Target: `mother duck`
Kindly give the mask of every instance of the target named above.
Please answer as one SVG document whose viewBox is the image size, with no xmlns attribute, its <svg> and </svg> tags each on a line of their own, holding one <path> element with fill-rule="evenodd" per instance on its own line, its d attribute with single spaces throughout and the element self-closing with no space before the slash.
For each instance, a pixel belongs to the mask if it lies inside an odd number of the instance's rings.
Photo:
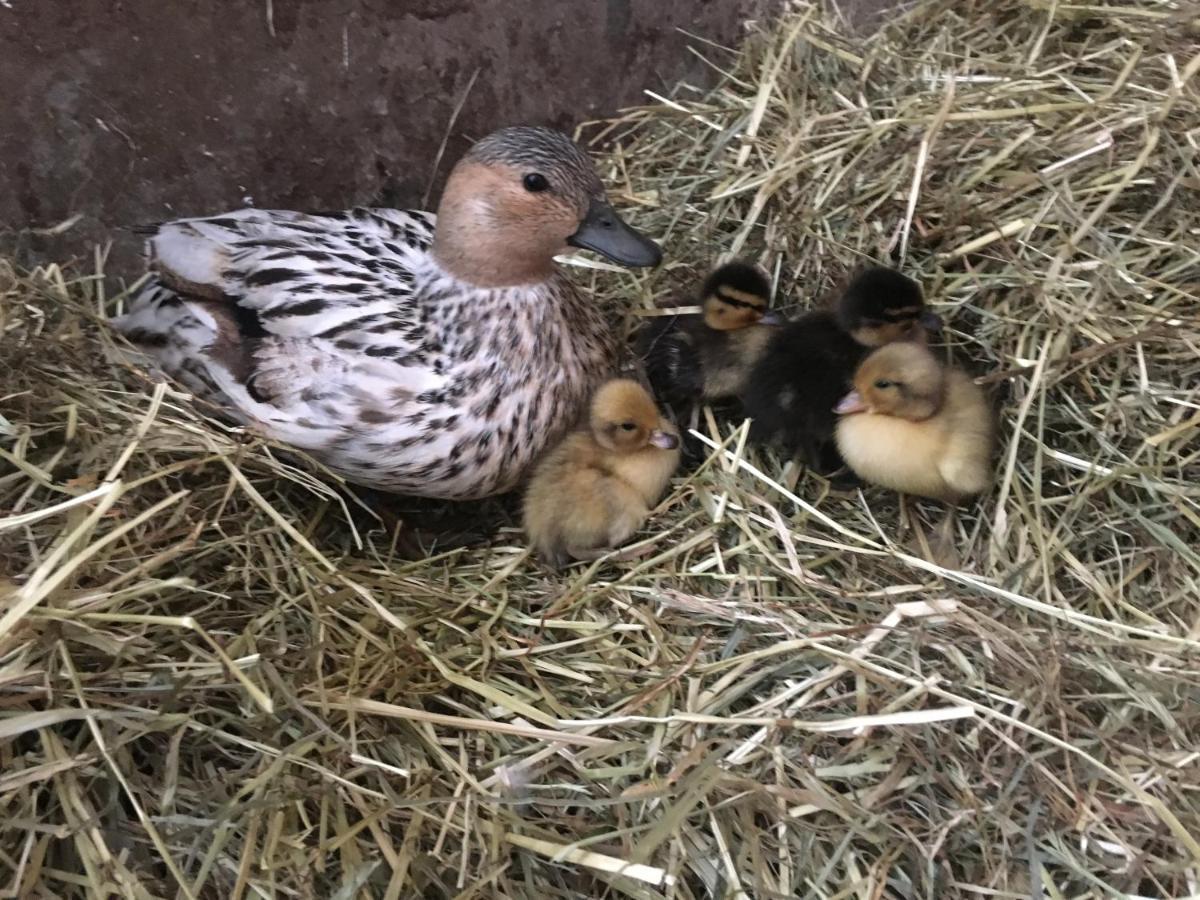
<svg viewBox="0 0 1200 900">
<path fill-rule="evenodd" d="M 572 247 L 591 249 L 626 267 L 657 266 L 662 252 L 615 214 L 589 157 L 568 136 L 545 128 L 515 127 L 498 131 L 477 142 L 451 171 L 436 217 L 422 212 L 364 208 L 321 214 L 246 209 L 215 217 L 180 220 L 149 228 L 150 279 L 114 324 L 168 373 L 263 435 L 308 451 L 351 482 L 389 492 L 448 499 L 472 499 L 514 488 L 536 456 L 570 427 L 596 386 L 617 369 L 618 346 L 601 314 L 555 264 L 554 257 Z"/>
</svg>

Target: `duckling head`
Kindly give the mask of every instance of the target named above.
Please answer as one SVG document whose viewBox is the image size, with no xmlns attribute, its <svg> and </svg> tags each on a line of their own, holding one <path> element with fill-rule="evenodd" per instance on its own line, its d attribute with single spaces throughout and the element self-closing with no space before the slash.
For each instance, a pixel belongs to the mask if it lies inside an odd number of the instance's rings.
<svg viewBox="0 0 1200 900">
<path fill-rule="evenodd" d="M 702 291 L 702 305 L 705 324 L 711 329 L 721 331 L 734 330 L 757 324 L 778 324 L 780 318 L 768 309 L 771 298 L 771 286 L 769 278 L 760 268 L 747 262 L 734 261 L 717 267 L 705 281 Z"/>
<path fill-rule="evenodd" d="M 556 130 L 538 127 L 514 127 L 498 130 L 476 143 L 452 170 L 440 203 L 433 252 L 438 261 L 455 276 L 484 288 L 543 282 L 554 272 L 553 257 L 574 247 L 590 249 L 619 264 L 632 267 L 655 266 L 661 261 L 661 248 L 625 223 L 612 208 L 591 159 L 573 140 Z"/>
<path fill-rule="evenodd" d="M 662 418 L 651 396 L 638 382 L 628 379 L 615 379 L 604 384 L 593 397 L 590 413 L 590 428 L 597 442 L 606 450 L 618 453 L 631 453 L 651 447 L 674 451 L 679 445 L 679 437 Z"/>
<path fill-rule="evenodd" d="M 941 319 L 927 308 L 919 284 L 893 269 L 874 265 L 859 274 L 850 283 L 838 301 L 836 312 L 841 327 L 859 343 L 869 347 L 879 347 L 894 341 L 911 340 L 924 341 L 928 333 L 940 331 Z"/>
<path fill-rule="evenodd" d="M 853 381 L 854 390 L 841 400 L 834 411 L 842 415 L 865 413 L 892 416 L 918 422 L 931 417 L 941 408 L 945 391 L 945 373 L 930 351 L 921 344 L 912 342 L 897 342 L 888 344 L 876 350 L 863 360 L 855 374 Z"/>
</svg>

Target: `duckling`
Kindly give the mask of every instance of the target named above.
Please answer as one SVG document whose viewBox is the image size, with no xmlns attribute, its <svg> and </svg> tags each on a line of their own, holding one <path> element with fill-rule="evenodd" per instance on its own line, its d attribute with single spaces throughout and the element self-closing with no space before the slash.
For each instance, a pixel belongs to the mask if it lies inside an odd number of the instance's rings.
<svg viewBox="0 0 1200 900">
<path fill-rule="evenodd" d="M 845 461 L 860 478 L 905 493 L 945 501 L 953 504 L 984 491 L 990 483 L 994 425 L 992 413 L 983 391 L 962 371 L 940 365 L 929 350 L 916 342 L 893 343 L 874 351 L 861 363 L 853 379 L 854 389 L 837 404 L 836 442 Z"/>
<path fill-rule="evenodd" d="M 307 451 L 352 484 L 392 493 L 461 501 L 503 494 L 525 478 L 536 456 L 565 433 L 596 387 L 615 373 L 621 347 L 595 303 L 555 263 L 555 257 L 576 247 L 591 250 L 627 267 L 655 266 L 662 259 L 659 247 L 619 219 L 588 154 L 565 134 L 545 128 L 511 126 L 480 139 L 451 170 L 435 216 L 425 212 L 370 208 L 324 213 L 250 209 L 150 226 L 147 232 L 150 276 L 114 325 L 167 373 L 243 425 L 273 439 Z"/>
<path fill-rule="evenodd" d="M 524 500 L 524 527 L 534 547 L 548 564 L 559 568 L 570 559 L 593 559 L 628 539 L 643 524 L 680 462 L 680 439 L 677 429 L 661 415 L 648 391 L 632 379 L 613 379 L 602 386 L 594 395 L 585 425 L 552 449 L 535 469 Z"/>
<path fill-rule="evenodd" d="M 657 318 L 638 336 L 638 350 L 654 392 L 660 400 L 678 410 L 702 400 L 720 400 L 736 396 L 750 368 L 762 353 L 780 317 L 768 309 L 771 298 L 771 282 L 761 269 L 748 262 L 734 261 L 718 267 L 705 280 L 701 292 L 701 313 Z"/>
<path fill-rule="evenodd" d="M 848 389 L 853 372 L 871 348 L 902 340 L 924 341 L 926 332 L 940 329 L 940 319 L 927 309 L 920 285 L 893 269 L 874 265 L 853 278 L 832 309 L 813 311 L 779 328 L 772 335 L 758 362 L 752 368 L 739 395 L 745 413 L 752 420 L 751 437 L 759 442 L 777 441 L 789 456 L 799 455 L 809 466 L 826 474 L 842 466 L 833 438 L 837 418 L 833 408 Z"/>
</svg>

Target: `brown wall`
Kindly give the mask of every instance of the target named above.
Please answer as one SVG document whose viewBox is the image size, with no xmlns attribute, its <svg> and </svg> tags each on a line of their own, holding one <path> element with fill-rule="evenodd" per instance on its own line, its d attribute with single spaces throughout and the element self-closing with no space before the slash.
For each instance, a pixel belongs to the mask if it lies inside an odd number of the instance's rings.
<svg viewBox="0 0 1200 900">
<path fill-rule="evenodd" d="M 0 6 L 0 231 L 0 246 L 49 256 L 77 250 L 125 225 L 236 207 L 334 208 L 355 203 L 417 204 L 432 187 L 435 158 L 456 103 L 477 71 L 440 168 L 442 174 L 471 138 L 503 124 L 544 123 L 566 128 L 640 101 L 642 90 L 706 77 L 680 29 L 727 44 L 738 37 L 739 22 L 769 0 L 124 0 L 18 0 Z M 85 218 L 60 237 L 29 233 L 79 213 Z M 122 235 L 117 256 L 128 261 L 134 241 Z"/>
</svg>

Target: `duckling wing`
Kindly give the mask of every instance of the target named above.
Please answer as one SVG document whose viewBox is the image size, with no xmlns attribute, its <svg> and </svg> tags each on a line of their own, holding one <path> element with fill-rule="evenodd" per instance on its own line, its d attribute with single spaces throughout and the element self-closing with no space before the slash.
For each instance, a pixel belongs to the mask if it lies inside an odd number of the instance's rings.
<svg viewBox="0 0 1200 900">
<path fill-rule="evenodd" d="M 952 490 L 960 496 L 970 496 L 985 491 L 993 478 L 991 459 L 994 441 L 994 425 L 991 410 L 983 391 L 964 373 L 954 370 L 949 373 L 949 386 L 944 414 L 947 432 L 944 452 L 938 463 L 940 473 Z"/>
<path fill-rule="evenodd" d="M 654 393 L 659 401 L 672 405 L 685 405 L 699 398 L 703 390 L 704 380 L 695 339 L 697 316 L 654 317 L 639 332 L 636 342 L 636 349 Z"/>
<path fill-rule="evenodd" d="M 413 301 L 415 274 L 427 262 L 426 251 L 432 240 L 434 217 L 423 213 L 357 208 L 343 213 L 311 214 L 281 211 L 245 210 L 209 218 L 181 220 L 156 226 L 147 243 L 153 277 L 134 299 L 128 314 L 113 323 L 133 341 L 149 349 L 166 371 L 241 417 L 266 424 L 275 437 L 309 448 L 322 446 L 349 427 L 405 418 L 406 401 L 443 386 L 443 379 L 430 364 L 429 336 L 420 305 Z"/>
<path fill-rule="evenodd" d="M 752 435 L 756 441 L 780 443 L 787 454 L 801 452 L 809 465 L 825 469 L 837 468 L 838 460 L 830 458 L 829 446 L 837 420 L 835 406 L 848 390 L 855 369 L 866 351 L 840 328 L 832 314 L 819 310 L 781 327 L 770 337 L 744 382 L 739 396 L 746 414 L 752 421 Z"/>
</svg>

